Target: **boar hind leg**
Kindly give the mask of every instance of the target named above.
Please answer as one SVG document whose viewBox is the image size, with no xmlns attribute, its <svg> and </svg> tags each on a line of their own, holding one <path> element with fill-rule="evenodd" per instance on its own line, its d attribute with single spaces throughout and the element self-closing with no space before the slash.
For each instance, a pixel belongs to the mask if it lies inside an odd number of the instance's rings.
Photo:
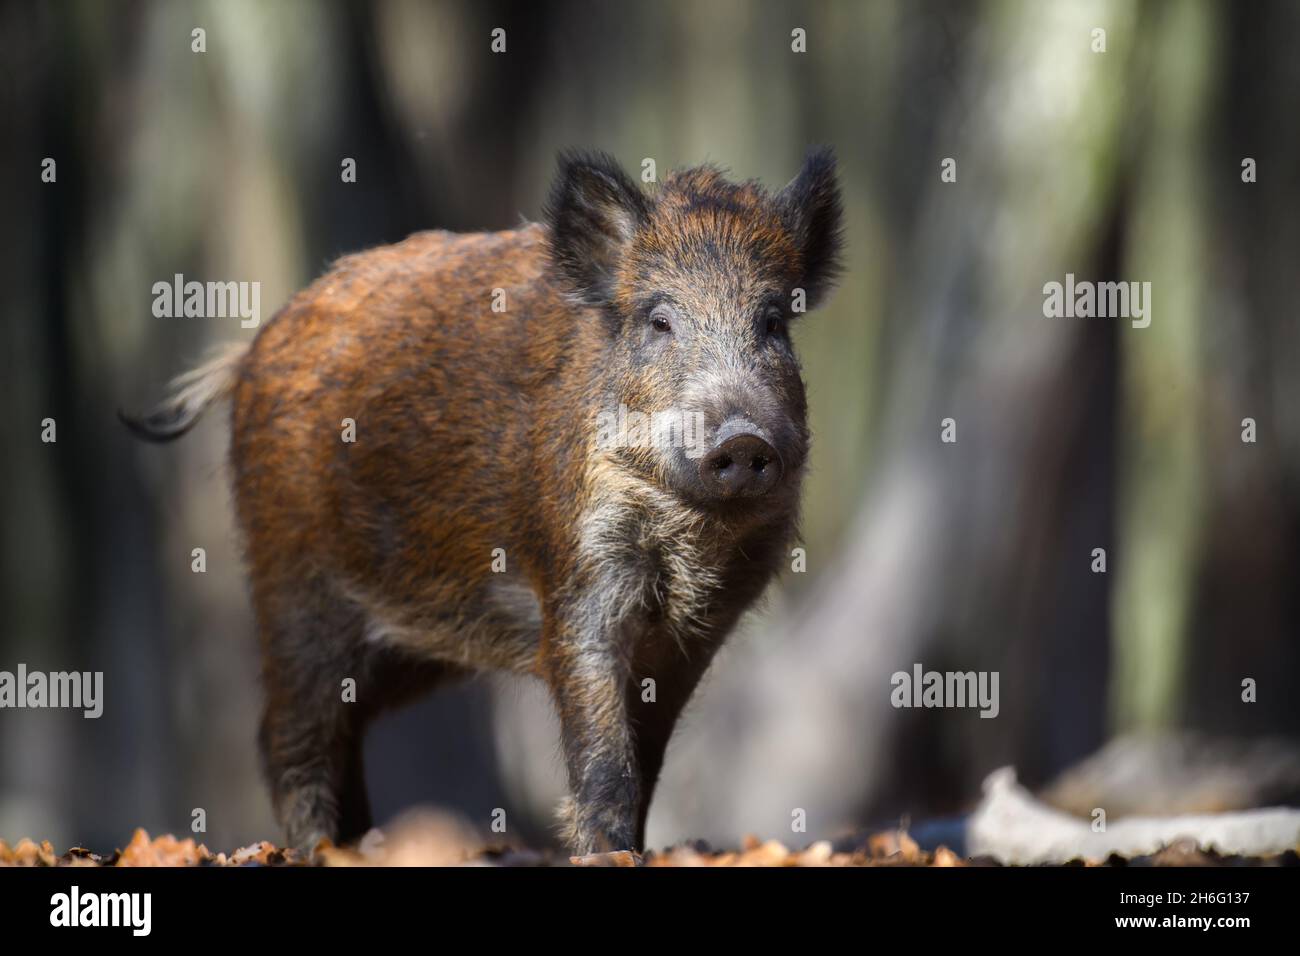
<svg viewBox="0 0 1300 956">
<path fill-rule="evenodd" d="M 343 604 L 323 607 L 318 598 L 312 613 L 304 613 L 311 603 L 297 602 L 295 612 L 266 626 L 267 614 L 263 614 L 263 677 L 265 701 L 259 740 L 263 765 L 276 812 L 290 846 L 310 851 L 322 838 L 340 844 L 360 838 L 372 825 L 362 758 L 364 733 L 373 716 L 387 707 L 402 703 L 446 677 L 453 669 L 435 662 L 411 659 L 397 652 L 365 641 L 361 614 Z"/>
<path fill-rule="evenodd" d="M 314 627 L 264 634 L 263 680 L 266 697 L 259 738 L 263 766 L 277 816 L 291 846 L 308 851 L 324 838 L 339 844 L 363 831 L 370 824 L 361 763 L 361 746 L 366 714 L 348 697 L 345 678 L 357 679 L 356 652 L 348 654 L 345 642 L 336 634 L 331 637 Z"/>
<path fill-rule="evenodd" d="M 354 831 L 367 825 L 363 775 L 360 765 L 360 741 L 343 714 L 324 717 L 319 713 L 296 712 L 289 700 L 268 700 L 261 724 L 260 742 L 264 771 L 271 790 L 272 802 L 289 846 L 309 851 L 322 839 L 340 843 L 356 833 L 344 834 L 345 808 L 348 829 Z"/>
</svg>

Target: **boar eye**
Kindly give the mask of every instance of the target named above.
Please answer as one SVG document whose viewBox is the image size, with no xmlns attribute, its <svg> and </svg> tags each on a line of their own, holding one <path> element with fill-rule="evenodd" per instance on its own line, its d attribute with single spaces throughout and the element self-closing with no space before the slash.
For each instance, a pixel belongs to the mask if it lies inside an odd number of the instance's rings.
<svg viewBox="0 0 1300 956">
<path fill-rule="evenodd" d="M 771 306 L 764 313 L 765 331 L 768 336 L 778 335 L 782 328 L 783 314 L 779 308 L 775 306 Z"/>
<path fill-rule="evenodd" d="M 672 328 L 669 311 L 666 307 L 660 306 L 654 309 L 650 315 L 650 320 L 653 327 L 660 332 L 670 332 Z"/>
</svg>

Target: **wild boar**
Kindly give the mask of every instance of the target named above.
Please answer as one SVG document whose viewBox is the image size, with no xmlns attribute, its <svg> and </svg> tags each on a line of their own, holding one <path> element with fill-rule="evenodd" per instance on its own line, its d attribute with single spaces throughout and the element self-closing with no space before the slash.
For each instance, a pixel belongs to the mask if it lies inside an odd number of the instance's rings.
<svg viewBox="0 0 1300 956">
<path fill-rule="evenodd" d="M 232 401 L 230 465 L 260 638 L 265 699 L 259 746 L 277 814 L 294 846 L 355 839 L 371 826 L 362 766 L 363 732 L 375 714 L 469 671 L 502 669 L 545 680 L 557 708 L 571 793 L 565 812 L 568 842 L 576 853 L 642 848 L 650 799 L 674 725 L 718 647 L 790 556 L 809 444 L 805 391 L 790 334 L 791 321 L 823 299 L 839 271 L 842 214 L 833 155 L 817 148 L 786 187 L 772 194 L 754 182 L 732 183 L 713 165 L 687 169 L 643 190 L 607 154 L 564 153 L 541 222 L 492 233 L 422 232 L 396 244 L 344 257 L 262 326 L 251 346 L 237 346 L 177 380 L 173 395 L 149 416 L 123 419 L 144 438 L 170 441 L 188 430 L 205 407 L 227 396 Z M 630 413 L 683 426 L 641 429 L 635 440 L 611 439 L 610 418 Z M 354 679 L 355 701 L 339 689 Z"/>
</svg>

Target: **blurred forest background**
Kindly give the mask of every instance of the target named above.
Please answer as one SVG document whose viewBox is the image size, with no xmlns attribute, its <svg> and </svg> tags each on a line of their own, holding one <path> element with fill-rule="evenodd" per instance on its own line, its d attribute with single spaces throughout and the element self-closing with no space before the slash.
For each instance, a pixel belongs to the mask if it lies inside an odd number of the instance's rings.
<svg viewBox="0 0 1300 956">
<path fill-rule="evenodd" d="M 0 711 L 0 837 L 119 847 L 136 825 L 184 833 L 201 806 L 213 848 L 278 837 L 254 756 L 258 696 L 255 643 L 226 484 L 224 412 L 174 446 L 144 447 L 116 423 L 115 409 L 146 407 L 211 344 L 250 334 L 236 319 L 155 319 L 151 284 L 172 278 L 260 281 L 263 320 L 337 256 L 429 228 L 498 229 L 538 217 L 558 148 L 606 148 L 635 173 L 648 156 L 662 171 L 711 159 L 776 188 L 792 177 L 808 144 L 832 143 L 840 158 L 848 228 L 848 273 L 829 305 L 798 328 L 816 435 L 805 521 L 807 574 L 789 574 L 723 653 L 678 732 L 651 820 L 652 845 L 689 837 L 788 836 L 793 808 L 807 811 L 809 840 L 878 820 L 959 812 L 977 799 L 983 775 L 1007 763 L 1038 787 L 1118 734 L 1197 729 L 1247 740 L 1300 736 L 1300 324 L 1300 56 L 1300 4 L 1280 2 L 982 2 L 699 0 L 636 4 L 589 2 L 113 2 L 0 5 L 0 146 L 3 450 L 0 460 L 0 668 L 104 670 L 106 711 L 98 721 L 65 711 Z M 366 747 L 373 803 L 381 821 L 413 803 L 448 806 L 485 830 L 494 807 L 507 808 L 512 840 L 546 843 L 562 782 L 554 726 L 540 685 L 491 677 L 385 719 Z M 1000 716 L 891 708 L 889 675 L 918 661 L 928 669 L 1000 671 Z M 1043 283 L 1083 278 L 1152 282 L 1152 323 L 1043 317 Z M 207 573 L 191 573 L 191 549 L 207 548 Z M 44 417 L 57 419 L 57 445 L 39 440 Z M 957 444 L 939 442 L 945 417 L 957 420 Z M 1242 679 L 1258 680 L 1258 702 L 1242 703 Z M 57 159 L 57 183 L 40 181 L 43 158 Z M 1258 161 L 1258 183 L 1242 183 L 1243 158 Z M 493 28 L 506 29 L 507 52 L 490 52 Z M 806 29 L 807 53 L 791 52 L 792 29 Z M 340 181 L 343 158 L 357 160 L 357 182 Z M 1093 548 L 1106 548 L 1107 573 L 1092 573 Z M 956 158 L 957 182 L 941 182 L 941 161 Z M 1242 443 L 1245 417 L 1257 421 L 1258 442 Z M 206 30 L 206 53 L 191 52 L 194 28 Z"/>
</svg>

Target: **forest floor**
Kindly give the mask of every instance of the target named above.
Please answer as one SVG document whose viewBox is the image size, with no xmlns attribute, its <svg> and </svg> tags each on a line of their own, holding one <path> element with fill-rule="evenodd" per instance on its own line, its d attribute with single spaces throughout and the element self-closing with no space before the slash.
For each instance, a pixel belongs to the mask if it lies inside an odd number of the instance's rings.
<svg viewBox="0 0 1300 956">
<path fill-rule="evenodd" d="M 49 843 L 23 839 L 12 847 L 0 840 L 0 866 L 54 867 L 325 866 L 403 866 L 476 865 L 499 866 L 635 866 L 639 860 L 628 851 L 577 858 L 557 853 L 469 843 L 459 833 L 436 820 L 409 828 L 389 839 L 364 841 L 360 847 L 339 848 L 322 843 L 313 859 L 265 841 L 230 852 L 212 852 L 192 838 L 178 839 L 169 834 L 153 838 L 139 828 L 126 847 L 104 856 L 83 848 L 72 848 L 59 855 Z M 991 858 L 961 858 L 943 846 L 931 852 L 921 849 L 904 830 L 878 832 L 853 841 L 814 843 L 804 849 L 792 849 L 775 840 L 762 841 L 748 836 L 737 849 L 715 850 L 700 842 L 647 853 L 639 862 L 649 866 L 690 867 L 825 867 L 894 866 L 931 867 L 998 866 Z M 1103 861 L 1073 861 L 1074 866 L 1298 866 L 1300 857 L 1294 850 L 1272 857 L 1228 857 L 1202 851 L 1193 843 L 1184 840 L 1149 856 L 1126 859 L 1115 856 Z"/>
</svg>

